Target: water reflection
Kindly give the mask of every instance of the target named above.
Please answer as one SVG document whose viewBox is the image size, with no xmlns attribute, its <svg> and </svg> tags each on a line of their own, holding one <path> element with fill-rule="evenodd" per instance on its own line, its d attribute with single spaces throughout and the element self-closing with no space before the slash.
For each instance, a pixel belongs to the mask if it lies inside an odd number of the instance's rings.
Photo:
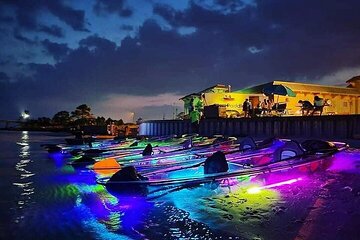
<svg viewBox="0 0 360 240">
<path fill-rule="evenodd" d="M 27 131 L 23 131 L 21 135 L 20 140 L 17 144 L 20 146 L 19 157 L 19 161 L 16 163 L 15 168 L 19 173 L 18 178 L 13 184 L 13 185 L 18 187 L 20 191 L 17 201 L 17 210 L 24 210 L 31 202 L 32 196 L 36 190 L 33 186 L 32 178 L 35 174 L 28 169 L 28 165 L 33 161 L 30 158 L 30 154 L 29 135 Z M 23 217 L 24 212 L 20 212 L 16 218 L 14 222 L 19 223 Z"/>
<path fill-rule="evenodd" d="M 62 208 L 69 209 L 71 204 L 71 211 L 69 214 L 73 222 L 80 225 L 80 227 L 83 231 L 92 233 L 95 238 L 104 239 L 130 239 L 124 235 L 137 239 L 142 239 L 143 237 L 136 229 L 143 227 L 148 211 L 152 208 L 152 204 L 145 201 L 145 199 L 136 199 L 123 197 L 119 198 L 112 195 L 103 186 L 96 183 L 96 179 L 97 175 L 92 171 L 84 169 L 73 169 L 69 172 L 69 166 L 65 164 L 62 168 L 58 169 L 58 174 L 55 176 L 51 176 L 51 180 L 56 184 L 56 191 L 53 189 L 48 190 L 52 193 L 49 200 L 57 202 L 57 208 Z"/>
<path fill-rule="evenodd" d="M 93 232 L 100 237 L 110 237 L 119 236 L 124 237 L 123 232 L 124 234 L 138 238 L 139 234 L 136 230 L 136 228 L 143 225 L 144 219 L 146 214 L 151 208 L 152 204 L 145 201 L 145 199 L 127 197 L 117 198 L 107 192 L 103 186 L 99 185 L 92 185 L 80 183 L 73 183 L 79 192 L 79 194 L 76 199 L 75 207 L 78 211 L 79 216 L 84 228 Z"/>
<path fill-rule="evenodd" d="M 19 240 L 30 234 L 40 239 L 197 239 L 264 239 L 274 235 L 273 239 L 286 239 L 290 236 L 295 236 L 304 212 L 313 205 L 313 196 L 318 196 L 327 177 L 320 174 L 321 168 L 314 164 L 306 168 L 291 171 L 240 177 L 226 181 L 216 189 L 204 186 L 189 188 L 180 188 L 176 191 L 167 191 L 165 195 L 151 193 L 162 196 L 154 199 L 127 197 L 122 194 L 115 194 L 96 182 L 97 178 L 107 176 L 108 172 L 94 172 L 86 168 L 78 169 L 66 164 L 70 160 L 62 154 L 50 154 L 50 161 L 46 152 L 38 152 L 35 143 L 38 139 L 37 134 L 24 132 L 17 136 L 18 148 L 16 166 L 11 162 L 12 170 L 16 172 L 16 180 L 12 182 L 17 191 L 13 191 L 16 195 L 13 199 L 15 208 L 12 213 L 17 224 L 12 224 Z M 332 171 L 360 171 L 360 152 L 353 153 L 345 152 L 337 154 L 335 163 L 332 167 Z M 248 192 L 248 188 L 257 186 L 257 191 Z M 307 172 L 315 172 L 308 175 Z"/>
</svg>

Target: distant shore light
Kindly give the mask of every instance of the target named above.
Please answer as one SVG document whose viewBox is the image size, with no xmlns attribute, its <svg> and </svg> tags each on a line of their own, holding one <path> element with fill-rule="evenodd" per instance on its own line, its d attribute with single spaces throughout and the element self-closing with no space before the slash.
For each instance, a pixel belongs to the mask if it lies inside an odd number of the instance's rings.
<svg viewBox="0 0 360 240">
<path fill-rule="evenodd" d="M 30 114 L 26 111 L 25 111 L 21 113 L 21 115 L 23 119 L 27 119 L 30 118 Z"/>
</svg>

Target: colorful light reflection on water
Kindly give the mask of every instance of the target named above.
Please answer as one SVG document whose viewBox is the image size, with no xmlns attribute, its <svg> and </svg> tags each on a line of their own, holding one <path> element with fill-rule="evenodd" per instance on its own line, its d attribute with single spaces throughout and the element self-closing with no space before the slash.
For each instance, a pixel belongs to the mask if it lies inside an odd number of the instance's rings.
<svg viewBox="0 0 360 240">
<path fill-rule="evenodd" d="M 278 206 L 282 196 L 280 189 L 282 186 L 296 183 L 301 180 L 306 184 L 307 177 L 303 172 L 295 171 L 291 173 L 278 173 L 264 174 L 253 177 L 243 177 L 236 179 L 231 179 L 222 183 L 223 187 L 228 185 L 229 193 L 226 188 L 209 189 L 205 187 L 199 187 L 191 190 L 187 189 L 170 194 L 164 197 L 165 200 L 174 204 L 177 208 L 185 210 L 188 214 L 181 218 L 172 217 L 167 220 L 174 223 L 191 217 L 192 219 L 201 221 L 212 227 L 215 225 L 222 226 L 218 221 L 228 220 L 241 229 L 241 225 L 246 221 L 255 222 L 261 222 L 265 220 L 269 220 L 273 214 L 283 210 Z M 91 228 L 100 230 L 98 234 L 102 237 L 111 238 L 115 236 L 111 234 L 104 234 L 104 228 L 114 232 L 120 231 L 126 234 L 135 237 L 141 237 L 141 234 L 137 235 L 138 231 L 133 229 L 143 223 L 139 213 L 148 212 L 153 205 L 144 198 L 124 197 L 114 196 L 108 193 L 104 187 L 99 185 L 93 185 L 96 178 L 95 174 L 87 170 L 77 170 L 76 174 L 68 176 L 67 180 L 71 182 L 83 197 L 78 197 L 76 201 L 76 207 L 80 210 L 84 225 Z M 180 228 L 170 228 L 171 236 L 180 238 L 185 236 Z M 208 215 L 203 212 L 211 213 L 217 216 L 221 216 L 219 220 L 212 223 L 203 217 Z M 257 195 L 253 196 L 249 189 L 253 189 L 256 184 L 258 190 Z M 234 220 L 235 215 L 239 221 L 238 225 Z M 203 216 L 199 218 L 199 208 Z M 190 208 L 188 199 L 192 199 Z M 247 237 L 255 237 L 252 235 L 247 235 L 243 233 Z M 194 209 L 194 201 L 198 203 Z M 179 172 L 176 175 L 187 174 Z M 215 212 L 225 212 L 219 215 Z M 213 211 L 208 211 L 208 209 L 216 209 Z M 229 228 L 225 226 L 224 229 Z"/>
<path fill-rule="evenodd" d="M 39 146 L 31 141 L 37 136 L 25 132 L 18 135 L 17 141 L 22 142 L 15 147 L 17 152 L 12 185 L 17 195 L 12 196 L 16 203 L 9 201 L 7 206 L 12 224 L 10 236 L 14 239 L 29 239 L 33 237 L 46 239 L 145 239 L 207 239 L 211 238 L 268 239 L 292 239 L 297 233 L 308 211 L 319 196 L 324 185 L 329 184 L 329 178 L 333 179 L 343 172 L 352 173 L 359 173 L 360 151 L 343 152 L 335 156 L 328 171 L 323 172 L 320 166 L 312 166 L 311 168 L 251 176 L 244 176 L 225 181 L 217 188 L 205 186 L 187 188 L 172 192 L 151 201 L 146 198 L 111 194 L 102 185 L 96 184 L 96 179 L 101 176 L 87 169 L 75 169 L 66 164 L 67 160 L 63 155 L 51 155 L 51 159 Z M 261 191 L 252 195 L 247 191 L 256 185 Z"/>
</svg>

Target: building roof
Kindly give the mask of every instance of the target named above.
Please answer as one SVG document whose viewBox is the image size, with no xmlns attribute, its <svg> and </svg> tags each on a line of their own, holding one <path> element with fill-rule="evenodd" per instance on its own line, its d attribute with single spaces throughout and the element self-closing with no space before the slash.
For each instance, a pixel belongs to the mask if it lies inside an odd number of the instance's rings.
<svg viewBox="0 0 360 240">
<path fill-rule="evenodd" d="M 300 83 L 294 82 L 278 81 L 274 81 L 274 84 L 282 84 L 290 88 L 294 91 L 299 92 L 308 92 L 315 93 L 326 92 L 332 94 L 341 94 L 348 95 L 346 94 L 356 95 L 360 95 L 359 91 L 353 88 L 342 87 L 338 86 L 323 85 L 317 84 Z"/>
<path fill-rule="evenodd" d="M 199 96 L 203 93 L 211 92 L 215 92 L 215 88 L 216 89 L 226 92 L 228 90 L 228 86 L 221 84 L 217 84 L 215 85 L 200 91 L 196 93 L 192 93 L 185 96 L 179 99 L 182 100 L 186 98 L 197 96 Z"/>
<path fill-rule="evenodd" d="M 234 92 L 246 94 L 255 94 L 262 93 L 263 90 L 265 86 L 270 85 L 280 84 L 288 87 L 297 93 L 301 92 L 314 93 L 314 94 L 324 92 L 331 94 L 355 95 L 360 95 L 360 93 L 357 89 L 344 87 L 334 86 L 330 86 L 315 84 L 304 83 L 294 82 L 290 82 L 284 81 L 277 80 L 263 84 L 247 88 L 241 89 L 237 91 L 234 91 Z"/>
<path fill-rule="evenodd" d="M 214 89 L 218 89 L 226 91 L 228 90 L 228 86 L 221 84 L 217 84 L 215 85 L 210 87 L 203 90 L 197 93 L 199 94 L 209 92 L 213 92 Z"/>
<path fill-rule="evenodd" d="M 190 94 L 189 94 L 179 99 L 179 100 L 183 100 L 187 98 L 192 98 L 193 97 L 200 96 L 200 94 L 196 93 L 192 93 Z"/>
<path fill-rule="evenodd" d="M 350 79 L 345 82 L 347 83 L 351 83 L 356 81 L 360 81 L 360 74 L 359 76 L 355 76 Z"/>
<path fill-rule="evenodd" d="M 274 84 L 272 83 L 274 82 L 271 82 L 263 84 L 250 87 L 234 91 L 235 93 L 250 94 L 259 94 L 259 93 L 261 94 L 265 86 L 270 85 Z"/>
</svg>

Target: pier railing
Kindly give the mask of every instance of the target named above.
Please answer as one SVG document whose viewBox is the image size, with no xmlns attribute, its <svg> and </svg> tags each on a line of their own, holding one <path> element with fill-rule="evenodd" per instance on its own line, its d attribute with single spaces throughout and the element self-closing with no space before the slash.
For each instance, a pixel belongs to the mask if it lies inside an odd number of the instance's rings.
<svg viewBox="0 0 360 240">
<path fill-rule="evenodd" d="M 255 137 L 268 137 L 272 136 L 306 138 L 312 137 L 316 138 L 347 139 L 360 138 L 360 115 L 332 115 L 330 116 L 312 116 L 272 117 L 250 118 L 218 119 L 203 119 L 200 123 L 200 135 L 209 136 L 218 134 L 228 136 L 245 136 L 249 135 Z M 191 133 L 191 125 L 189 120 L 153 120 L 140 123 L 139 135 L 146 136 L 154 136 L 179 135 Z"/>
</svg>

